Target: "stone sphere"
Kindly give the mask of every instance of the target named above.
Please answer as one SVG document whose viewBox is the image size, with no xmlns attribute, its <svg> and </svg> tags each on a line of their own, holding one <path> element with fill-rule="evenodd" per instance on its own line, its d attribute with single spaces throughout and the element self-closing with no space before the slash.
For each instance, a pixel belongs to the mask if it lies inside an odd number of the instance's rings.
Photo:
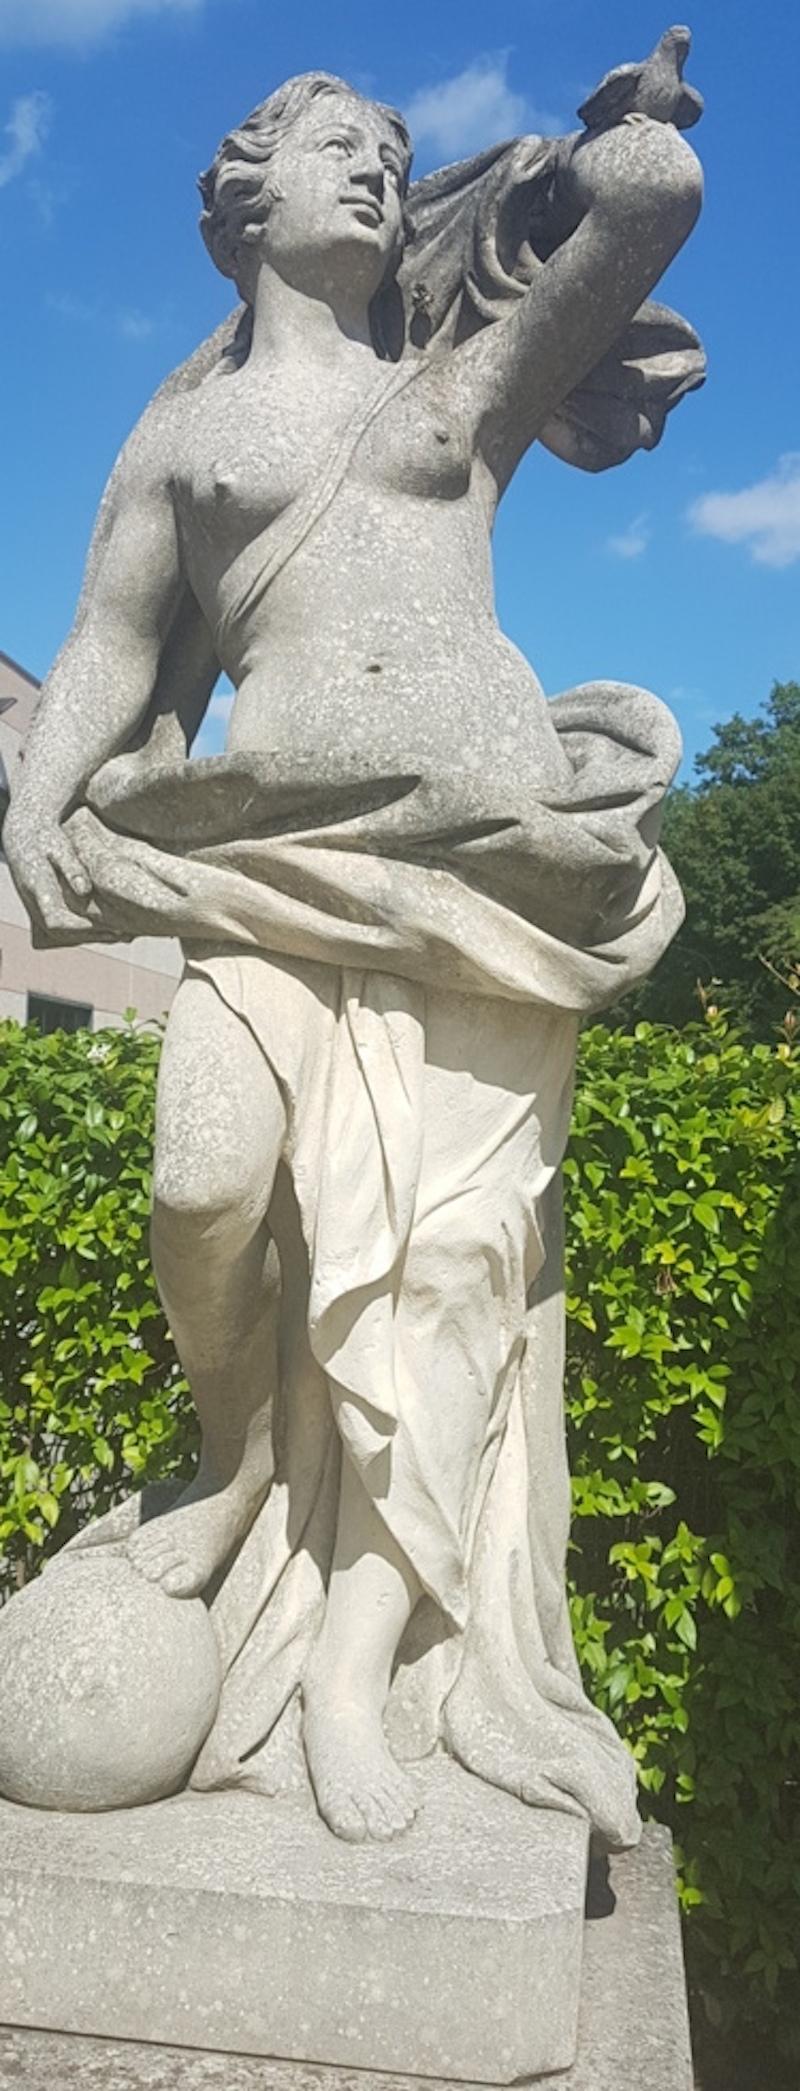
<svg viewBox="0 0 800 2091">
<path fill-rule="evenodd" d="M 184 1782 L 216 1715 L 221 1683 L 220 1659 L 213 1627 L 202 1600 L 173 1598 L 142 1576 L 124 1555 L 100 1546 L 65 1556 L 9 1602 L 0 1615 L 0 1796 L 21 1804 L 66 1811 L 104 1810 L 151 1802 L 175 1792 Z"/>
</svg>

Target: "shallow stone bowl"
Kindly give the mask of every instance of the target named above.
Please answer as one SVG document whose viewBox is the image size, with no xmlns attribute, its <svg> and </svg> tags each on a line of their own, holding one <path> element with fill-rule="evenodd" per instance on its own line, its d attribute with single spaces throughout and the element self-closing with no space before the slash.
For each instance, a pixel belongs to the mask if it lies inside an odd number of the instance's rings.
<svg viewBox="0 0 800 2091">
<path fill-rule="evenodd" d="M 170 1795 L 183 1785 L 214 1719 L 221 1686 L 220 1656 L 209 1615 L 201 1599 L 174 1599 L 143 1577 L 124 1554 L 99 1546 L 67 1555 L 11 1600 L 0 1614 L 0 1796 L 30 1806 L 67 1811 L 94 1811 L 142 1804 Z"/>
</svg>

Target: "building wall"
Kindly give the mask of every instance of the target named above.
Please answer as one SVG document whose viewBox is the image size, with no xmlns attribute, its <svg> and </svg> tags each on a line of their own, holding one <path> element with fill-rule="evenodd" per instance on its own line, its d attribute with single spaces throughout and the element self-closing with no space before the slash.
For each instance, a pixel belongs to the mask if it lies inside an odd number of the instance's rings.
<svg viewBox="0 0 800 2091">
<path fill-rule="evenodd" d="M 130 944 L 87 944 L 64 950 L 34 951 L 28 919 L 0 853 L 0 1016 L 27 1022 L 29 994 L 91 1007 L 93 1028 L 122 1024 L 126 1010 L 133 1009 L 140 1020 L 160 1019 L 169 1007 L 182 966 L 180 947 L 175 940 L 151 937 L 134 939 Z M 35 708 L 39 684 L 16 663 L 0 652 L 0 751 L 11 779 Z"/>
</svg>

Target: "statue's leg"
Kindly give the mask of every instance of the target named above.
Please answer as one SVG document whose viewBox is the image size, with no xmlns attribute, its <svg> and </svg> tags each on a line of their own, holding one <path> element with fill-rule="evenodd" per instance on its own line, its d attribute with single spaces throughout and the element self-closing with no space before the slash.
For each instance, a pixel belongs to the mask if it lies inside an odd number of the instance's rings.
<svg viewBox="0 0 800 2091">
<path fill-rule="evenodd" d="M 229 1010 L 206 980 L 190 977 L 181 984 L 170 1014 L 160 1068 L 157 1099 L 152 1254 L 159 1290 L 201 1422 L 202 1450 L 197 1475 L 172 1510 L 142 1526 L 127 1548 L 140 1570 L 175 1596 L 188 1596 L 203 1589 L 250 1524 L 272 1478 L 271 1403 L 275 1385 L 275 1327 L 277 1315 L 277 1268 L 265 1217 L 285 1136 L 285 1112 L 278 1085 L 245 1024 Z"/>
<path fill-rule="evenodd" d="M 347 1454 L 343 1452 L 338 1530 L 324 1623 L 304 1684 L 304 1740 L 309 1769 L 320 1812 L 336 1834 L 350 1841 L 391 1838 L 410 1823 L 416 1810 L 413 1785 L 391 1756 L 381 1727 L 395 1653 L 422 1590 L 412 1568 L 376 1510 Z"/>
<path fill-rule="evenodd" d="M 344 1475 L 335 1561 L 324 1623 L 304 1684 L 306 1752 L 320 1810 L 337 1833 L 348 1838 L 391 1834 L 407 1822 L 411 1799 L 384 1741 L 382 1719 L 398 1644 L 422 1587 L 438 1600 L 444 1620 L 467 1623 L 474 1527 L 513 1396 L 525 1341 L 526 1295 L 542 1257 L 534 1208 L 551 1172 L 550 1154 L 559 1138 L 569 1071 L 563 1028 L 544 1014 L 442 992 L 427 995 L 424 1139 L 412 1230 L 404 1251 L 392 1318 L 392 1383 L 397 1405 L 396 1426 L 374 1468 L 364 1459 L 362 1481 L 348 1457 L 348 1404 L 340 1403 Z M 372 1326 L 365 1317 L 358 1386 L 368 1394 Z"/>
</svg>

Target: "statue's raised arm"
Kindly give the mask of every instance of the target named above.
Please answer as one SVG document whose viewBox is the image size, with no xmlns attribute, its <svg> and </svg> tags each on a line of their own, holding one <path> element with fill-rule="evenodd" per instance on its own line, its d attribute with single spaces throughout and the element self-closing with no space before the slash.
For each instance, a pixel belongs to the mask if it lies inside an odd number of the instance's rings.
<svg viewBox="0 0 800 2091">
<path fill-rule="evenodd" d="M 479 444 L 503 486 L 518 456 L 547 428 L 548 421 L 613 348 L 693 226 L 700 206 L 701 180 L 697 158 L 674 129 L 632 112 L 613 128 L 587 135 L 564 162 L 560 180 L 563 206 L 577 221 L 574 230 L 540 267 L 525 294 L 508 317 L 461 352 L 462 391 L 476 416 Z"/>
<path fill-rule="evenodd" d="M 473 344 L 457 363 L 465 401 L 504 485 L 510 468 L 536 437 L 569 462 L 593 471 L 621 462 L 638 447 L 651 448 L 659 440 L 669 408 L 703 381 L 706 364 L 693 328 L 665 307 L 644 302 L 691 230 L 700 206 L 703 182 L 699 163 L 680 133 L 702 113 L 702 100 L 681 78 L 691 39 L 687 30 L 668 30 L 648 60 L 612 72 L 579 111 L 587 129 L 564 140 L 521 139 L 478 161 L 433 175 L 411 189 L 410 206 L 416 234 L 399 273 L 408 286 L 418 337 Z"/>
</svg>

